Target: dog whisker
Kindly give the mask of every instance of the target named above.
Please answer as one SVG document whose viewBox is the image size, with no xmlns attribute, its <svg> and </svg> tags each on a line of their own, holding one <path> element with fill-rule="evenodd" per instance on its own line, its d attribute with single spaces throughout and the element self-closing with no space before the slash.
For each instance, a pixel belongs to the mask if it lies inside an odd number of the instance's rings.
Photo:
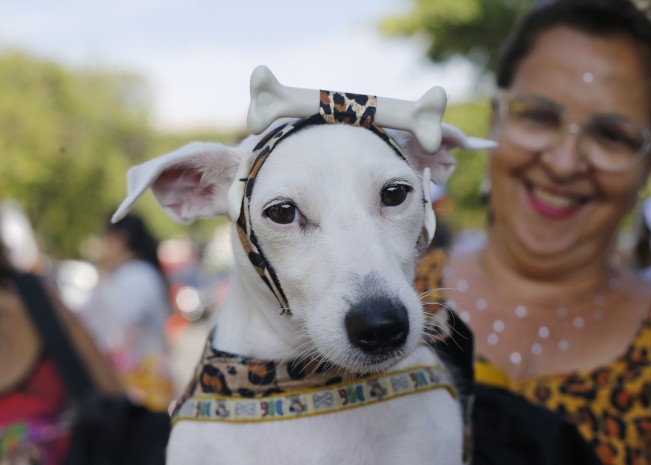
<svg viewBox="0 0 651 465">
<path fill-rule="evenodd" d="M 446 319 L 438 315 L 427 312 L 425 314 L 425 321 L 423 326 L 426 336 L 428 330 L 432 331 L 433 335 L 438 336 L 442 336 L 441 330 L 445 327 L 449 327 L 454 335 L 454 337 L 441 338 L 437 339 L 437 342 L 446 342 L 450 338 L 459 349 L 462 349 L 455 337 L 461 337 L 467 340 L 467 337 L 460 333 L 455 327 L 454 322 L 456 317 L 454 312 L 448 306 L 443 303 L 437 302 L 424 302 L 425 305 L 435 305 L 446 309 L 448 314 L 452 318 L 450 322 Z M 441 322 L 444 324 L 437 324 L 436 320 Z"/>
<path fill-rule="evenodd" d="M 298 365 L 302 365 L 306 360 L 315 359 L 313 358 L 318 357 L 318 353 L 316 349 L 313 348 L 308 351 L 303 353 L 299 357 L 294 360 L 294 363 Z"/>
<path fill-rule="evenodd" d="M 424 292 L 420 294 L 419 295 L 420 298 L 427 297 L 433 295 L 442 291 L 452 291 L 465 292 L 463 291 L 462 291 L 458 288 L 435 288 Z"/>
<path fill-rule="evenodd" d="M 444 336 L 438 332 L 434 334 L 424 332 L 424 339 L 427 344 L 427 340 L 432 340 L 436 344 L 443 344 L 448 345 L 450 341 L 456 345 L 458 349 L 462 350 L 462 348 L 456 339 L 456 337 L 436 337 L 439 336 Z M 458 331 L 453 329 L 453 331 L 457 336 L 466 338 Z"/>
<path fill-rule="evenodd" d="M 432 313 L 426 312 L 424 316 L 424 320 L 429 323 L 433 323 L 433 322 L 437 321 L 443 324 L 447 324 L 448 322 L 447 318 L 445 318 L 441 316 L 434 313 Z"/>
<path fill-rule="evenodd" d="M 433 324 L 431 325 L 425 325 L 423 329 L 425 330 L 425 333 L 429 334 L 434 333 L 438 335 L 438 334 L 442 334 L 441 327 L 438 325 Z"/>
<path fill-rule="evenodd" d="M 425 301 L 420 303 L 422 303 L 422 305 L 435 306 L 437 306 L 443 308 L 444 308 L 449 311 L 453 311 L 453 308 L 448 304 L 444 302 L 429 302 Z"/>
</svg>

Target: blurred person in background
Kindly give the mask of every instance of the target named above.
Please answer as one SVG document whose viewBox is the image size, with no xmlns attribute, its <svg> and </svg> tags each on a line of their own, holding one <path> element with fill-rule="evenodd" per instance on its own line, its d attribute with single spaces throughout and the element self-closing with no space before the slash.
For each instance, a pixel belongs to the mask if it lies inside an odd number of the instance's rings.
<svg viewBox="0 0 651 465">
<path fill-rule="evenodd" d="M 651 19 L 630 0 L 555 0 L 538 2 L 523 16 L 503 50 L 496 74 L 498 88 L 490 134 L 499 146 L 491 152 L 488 167 L 491 218 L 485 243 L 478 250 L 452 251 L 446 260 L 433 250 L 420 263 L 417 280 L 422 292 L 443 288 L 449 305 L 473 328 L 476 347 L 476 393 L 473 417 L 475 443 L 473 464 L 638 464 L 651 465 L 651 286 L 631 270 L 611 262 L 616 235 L 623 217 L 632 210 L 651 170 Z"/>
<path fill-rule="evenodd" d="M 154 410 L 166 410 L 173 396 L 173 390 L 169 350 L 164 331 L 165 324 L 171 313 L 167 281 L 162 271 L 157 254 L 158 244 L 141 217 L 131 214 L 116 223 L 107 222 L 103 240 L 100 282 L 79 312 L 125 384 L 132 400 Z"/>
<path fill-rule="evenodd" d="M 636 243 L 634 249 L 634 266 L 646 280 L 651 281 L 651 198 L 646 198 L 642 203 L 640 213 L 639 224 L 637 232 Z"/>
<path fill-rule="evenodd" d="M 20 253 L 13 248 L 9 254 L 0 239 L 0 465 L 62 465 L 66 459 L 72 434 L 72 399 L 62 378 L 58 373 L 52 356 L 48 353 L 30 316 L 16 289 L 12 277 L 18 269 L 9 258 Z M 84 326 L 72 312 L 65 308 L 54 289 L 45 283 L 51 302 L 63 329 L 100 392 L 108 396 L 119 396 L 124 392 L 123 387 Z M 0 227 L 4 218 L 0 217 Z"/>
</svg>

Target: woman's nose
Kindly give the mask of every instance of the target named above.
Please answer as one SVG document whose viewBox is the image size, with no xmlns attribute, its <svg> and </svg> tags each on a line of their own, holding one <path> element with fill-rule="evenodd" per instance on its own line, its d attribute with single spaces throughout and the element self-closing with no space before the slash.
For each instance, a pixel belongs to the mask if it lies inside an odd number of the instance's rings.
<svg viewBox="0 0 651 465">
<path fill-rule="evenodd" d="M 581 140 L 583 135 L 581 127 L 578 124 L 570 123 L 559 133 L 558 139 L 545 150 L 541 157 L 541 161 L 550 171 L 554 175 L 559 178 L 564 178 L 571 177 L 579 173 L 586 172 L 589 168 L 586 157 L 582 152 L 582 147 Z"/>
</svg>

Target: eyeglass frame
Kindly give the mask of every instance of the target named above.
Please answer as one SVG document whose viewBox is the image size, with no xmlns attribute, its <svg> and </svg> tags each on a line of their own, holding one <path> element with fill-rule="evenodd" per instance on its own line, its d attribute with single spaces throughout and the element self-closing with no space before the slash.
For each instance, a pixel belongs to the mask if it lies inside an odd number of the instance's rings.
<svg viewBox="0 0 651 465">
<path fill-rule="evenodd" d="M 533 94 L 527 95 L 512 95 L 511 91 L 504 89 L 497 91 L 493 99 L 493 102 L 502 123 L 508 125 L 510 120 L 508 108 L 511 102 L 517 98 L 532 98 L 550 103 L 558 108 L 561 119 L 559 130 L 559 139 L 549 144 L 546 148 L 552 147 L 560 141 L 560 137 L 568 132 L 578 138 L 581 138 L 585 133 L 587 124 L 581 124 L 570 121 L 566 121 L 563 117 L 564 107 L 553 100 Z M 617 168 L 605 168 L 595 163 L 590 156 L 582 151 L 581 154 L 586 161 L 594 168 L 602 171 L 616 173 L 627 171 L 651 154 L 651 129 L 638 122 L 629 119 L 625 117 L 620 118 L 638 129 L 643 139 L 642 145 L 636 154 L 630 158 L 630 162 Z M 597 115 L 593 115 L 589 121 L 590 121 Z M 517 145 L 522 145 L 516 142 Z"/>
</svg>

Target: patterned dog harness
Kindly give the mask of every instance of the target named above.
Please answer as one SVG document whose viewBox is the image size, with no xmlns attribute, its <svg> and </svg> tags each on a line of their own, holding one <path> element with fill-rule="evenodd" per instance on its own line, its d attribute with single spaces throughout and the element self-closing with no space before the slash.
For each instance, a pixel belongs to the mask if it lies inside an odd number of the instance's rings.
<svg viewBox="0 0 651 465">
<path fill-rule="evenodd" d="M 246 178 L 239 180 L 245 183 L 245 189 L 237 225 L 238 234 L 243 247 L 256 271 L 276 297 L 281 307 L 280 314 L 292 315 L 288 303 L 277 276 L 273 268 L 266 258 L 259 244 L 251 224 L 249 205 L 255 181 L 262 166 L 273 150 L 282 140 L 306 127 L 324 124 L 345 124 L 361 127 L 368 129 L 387 143 L 399 157 L 408 163 L 407 159 L 399 145 L 378 126 L 373 123 L 377 101 L 376 97 L 364 95 L 329 91 L 321 91 L 319 113 L 309 117 L 277 127 L 265 135 L 253 150 L 254 161 Z"/>
<path fill-rule="evenodd" d="M 208 339 L 201 360 L 185 393 L 177 402 L 171 419 L 175 423 L 182 420 L 221 422 L 256 422 L 280 420 L 326 414 L 369 405 L 407 395 L 442 388 L 448 390 L 453 397 L 458 397 L 448 370 L 442 365 L 412 367 L 376 375 L 348 374 L 334 367 L 307 361 L 295 361 L 280 363 L 231 354 L 214 349 L 214 331 Z"/>
</svg>

